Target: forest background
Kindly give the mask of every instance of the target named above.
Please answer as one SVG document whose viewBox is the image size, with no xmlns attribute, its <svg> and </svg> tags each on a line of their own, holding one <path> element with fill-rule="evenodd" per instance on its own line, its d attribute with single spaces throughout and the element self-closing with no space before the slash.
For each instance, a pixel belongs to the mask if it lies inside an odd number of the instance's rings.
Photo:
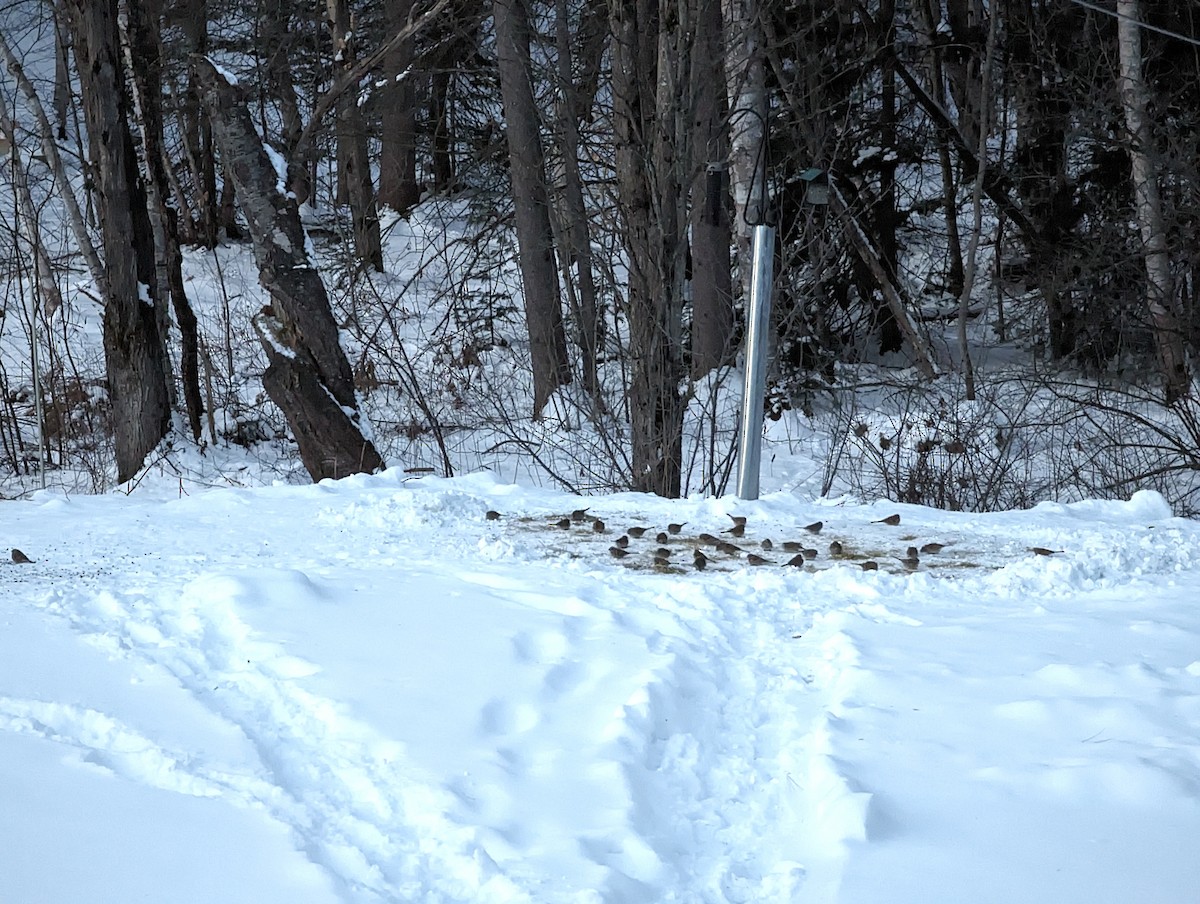
<svg viewBox="0 0 1200 904">
<path fill-rule="evenodd" d="M 627 488 L 669 496 L 731 489 L 753 224 L 776 227 L 770 378 L 764 412 L 769 455 L 803 452 L 817 470 L 793 486 L 958 509 L 988 510 L 1155 487 L 1184 515 L 1199 510 L 1200 414 L 1190 367 L 1200 337 L 1199 250 L 1200 5 L 1159 0 L 935 0 L 825 3 L 682 0 L 433 1 L 16 0 L 0 11 L 4 163 L 0 250 L 5 260 L 0 337 L 0 464 L 6 496 L 49 484 L 71 491 L 130 490 L 151 475 L 218 483 L 329 478 L 390 466 L 448 475 L 482 467 L 588 494 Z"/>
</svg>

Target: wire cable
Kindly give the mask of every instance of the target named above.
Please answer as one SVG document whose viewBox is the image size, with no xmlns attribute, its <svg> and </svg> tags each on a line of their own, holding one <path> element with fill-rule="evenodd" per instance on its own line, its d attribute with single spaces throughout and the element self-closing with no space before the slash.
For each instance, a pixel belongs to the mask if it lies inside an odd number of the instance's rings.
<svg viewBox="0 0 1200 904">
<path fill-rule="evenodd" d="M 1200 39 L 1195 38 L 1138 20 L 1115 11 L 1084 0 L 1070 0 L 1075 4 L 1087 9 L 1107 15 L 1114 18 L 1133 22 L 1141 28 L 1183 41 L 1200 48 Z"/>
</svg>

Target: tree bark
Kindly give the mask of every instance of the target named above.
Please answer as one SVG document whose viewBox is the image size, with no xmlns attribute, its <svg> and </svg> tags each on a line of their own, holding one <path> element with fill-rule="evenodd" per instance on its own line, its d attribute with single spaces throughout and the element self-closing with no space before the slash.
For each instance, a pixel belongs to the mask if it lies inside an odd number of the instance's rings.
<svg viewBox="0 0 1200 904">
<path fill-rule="evenodd" d="M 171 406 L 164 336 L 160 330 L 162 303 L 156 278 L 155 247 L 129 123 L 127 92 L 120 61 L 117 0 L 69 0 L 67 6 L 71 19 L 90 150 L 95 169 L 105 260 L 107 291 L 104 297 L 103 341 L 114 430 L 118 482 L 131 479 L 169 430 Z"/>
<path fill-rule="evenodd" d="M 346 190 L 351 213 L 353 238 L 356 254 L 361 261 L 379 272 L 383 271 L 380 227 L 370 167 L 366 130 L 359 104 L 358 91 L 347 91 L 340 100 L 338 114 L 339 175 Z M 327 11 L 334 49 L 335 70 L 343 74 L 353 69 L 356 57 L 356 40 L 352 27 L 347 0 L 327 0 Z"/>
<path fill-rule="evenodd" d="M 156 281 L 160 294 L 169 298 L 180 327 L 180 373 L 189 425 L 195 441 L 201 438 L 203 406 L 199 382 L 198 335 L 195 318 L 184 285 L 178 235 L 178 217 L 168 206 L 169 184 L 163 138 L 162 91 L 160 62 L 163 56 L 159 30 L 161 0 L 131 0 L 128 4 L 128 64 L 133 86 L 134 105 L 142 140 L 147 205 L 155 245 Z M 165 338 L 168 332 L 165 303 L 159 329 Z"/>
<path fill-rule="evenodd" d="M 412 39 L 400 42 L 384 61 L 387 84 L 380 92 L 382 107 L 382 135 L 378 202 L 402 215 L 407 215 L 419 201 L 420 193 L 416 170 L 417 109 L 418 105 L 415 74 L 411 70 L 414 60 Z M 389 31 L 398 33 L 412 17 L 414 0 L 386 0 L 385 13 Z"/>
<path fill-rule="evenodd" d="M 697 15 L 697 48 L 693 90 L 695 99 L 693 180 L 691 186 L 691 253 L 692 269 L 691 376 L 698 378 L 717 368 L 731 364 L 735 355 L 733 294 L 731 260 L 732 231 L 729 217 L 728 166 L 729 143 L 726 122 L 726 79 L 722 56 L 723 21 L 720 3 L 701 3 Z"/>
<path fill-rule="evenodd" d="M 750 298 L 752 225 L 765 221 L 766 177 L 761 157 L 768 113 L 765 73 L 761 48 L 763 41 L 757 17 L 759 10 L 755 0 L 721 0 L 724 14 L 726 56 L 725 60 L 728 83 L 730 149 L 730 178 L 734 207 L 734 230 L 741 297 L 746 301 Z"/>
<path fill-rule="evenodd" d="M 584 385 L 593 398 L 599 398 L 597 360 L 601 350 L 604 332 L 597 301 L 590 233 L 579 164 L 580 138 L 579 124 L 585 112 L 581 108 L 581 95 L 574 77 L 574 56 L 568 17 L 567 0 L 555 0 L 556 40 L 560 99 L 557 105 L 562 184 L 560 209 L 566 247 L 563 251 L 566 284 L 570 292 L 581 354 Z"/>
<path fill-rule="evenodd" d="M 1168 402 L 1176 401 L 1188 392 L 1189 380 L 1181 327 L 1174 308 L 1174 294 L 1155 156 L 1152 124 L 1148 113 L 1149 97 L 1143 74 L 1141 42 L 1141 18 L 1138 0 L 1117 0 L 1120 76 L 1119 85 L 1122 104 L 1130 139 L 1130 160 L 1136 212 L 1142 241 L 1147 279 L 1147 306 Z"/>
<path fill-rule="evenodd" d="M 253 321 L 270 363 L 264 377 L 264 387 L 288 420 L 305 465 L 314 481 L 383 469 L 383 461 L 362 428 L 351 367 L 339 343 L 338 330 L 321 277 L 308 258 L 304 233 L 295 199 L 285 192 L 286 168 L 281 160 L 268 157 L 240 94 L 205 58 L 193 57 L 192 67 L 228 173 L 234 180 L 249 226 L 261 282 L 271 296 L 271 305 Z"/>
<path fill-rule="evenodd" d="M 681 492 L 683 401 L 679 391 L 682 378 L 682 306 L 686 259 L 687 216 L 686 199 L 691 180 L 693 122 L 688 93 L 691 86 L 690 4 L 663 0 L 610 0 L 614 126 L 617 145 L 616 174 L 628 271 L 627 304 L 629 327 L 631 454 L 634 489 L 677 498 Z"/>
<path fill-rule="evenodd" d="M 523 0 L 494 0 L 493 9 L 495 22 L 498 65 L 505 117 L 520 264 L 532 361 L 535 417 L 539 417 L 554 391 L 571 381 L 560 302 L 539 118 L 533 95 L 530 71 L 528 14 Z"/>
</svg>

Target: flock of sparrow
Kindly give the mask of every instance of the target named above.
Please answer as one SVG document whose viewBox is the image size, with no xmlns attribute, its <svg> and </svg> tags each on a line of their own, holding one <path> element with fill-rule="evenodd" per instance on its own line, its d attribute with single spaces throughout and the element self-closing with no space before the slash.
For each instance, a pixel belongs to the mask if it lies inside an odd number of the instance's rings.
<svg viewBox="0 0 1200 904">
<path fill-rule="evenodd" d="M 693 537 L 683 536 L 684 523 L 671 523 L 663 530 L 640 526 L 628 527 L 611 541 L 608 551 L 613 558 L 621 560 L 638 553 L 648 553 L 653 567 L 660 571 L 681 565 L 676 556 L 690 548 L 692 567 L 703 572 L 717 556 L 742 559 L 751 566 L 801 567 L 823 555 L 835 560 L 856 562 L 865 571 L 879 570 L 881 562 L 855 553 L 847 543 L 835 538 L 826 545 L 823 554 L 817 547 L 817 537 L 826 525 L 820 520 L 802 527 L 809 537 L 806 541 L 791 540 L 776 542 L 769 538 L 760 539 L 754 548 L 749 547 L 747 520 L 745 516 L 728 515 L 733 524 L 720 535 L 701 533 Z M 566 531 L 587 531 L 596 536 L 615 534 L 602 519 L 589 514 L 585 507 L 551 522 L 550 527 Z M 948 544 L 928 542 L 921 546 L 909 545 L 903 556 L 894 557 L 901 567 L 910 571 L 918 569 L 924 556 L 937 556 Z M 901 519 L 899 513 L 871 522 L 892 527 L 899 526 Z M 498 511 L 488 511 L 487 520 L 499 520 L 503 517 Z M 1056 551 L 1037 548 L 1031 551 L 1048 555 Z"/>
<path fill-rule="evenodd" d="M 811 544 L 824 528 L 823 521 L 817 521 L 802 528 L 814 538 L 808 542 L 783 541 L 777 545 L 781 553 L 791 555 L 785 562 L 779 563 L 763 554 L 772 552 L 777 548 L 773 540 L 764 537 L 758 544 L 761 554 L 710 533 L 699 533 L 688 546 L 692 549 L 692 566 L 702 572 L 716 553 L 735 558 L 744 554 L 746 562 L 753 567 L 780 564 L 786 567 L 801 567 L 820 555 L 819 550 Z M 658 531 L 653 536 L 652 564 L 657 569 L 667 569 L 673 566 L 672 558 L 678 548 L 669 545 L 680 538 L 686 523 L 670 523 L 665 531 Z M 585 507 L 553 522 L 555 528 L 565 530 L 584 525 L 595 535 L 609 534 L 609 528 L 602 519 L 588 514 Z M 653 528 L 633 525 L 615 539 L 609 549 L 610 556 L 619 560 L 634 554 L 634 541 L 644 541 Z M 904 556 L 894 558 L 907 570 L 916 570 L 920 565 L 922 555 L 938 555 L 947 544 L 929 541 L 921 546 L 909 545 Z M 835 539 L 828 544 L 827 553 L 830 558 L 856 560 L 864 571 L 879 570 L 879 562 L 874 559 L 858 557 L 842 542 Z M 747 530 L 747 517 L 728 515 L 734 525 L 721 533 L 743 541 Z M 34 564 L 33 560 L 18 548 L 12 548 L 11 559 L 14 564 Z M 894 527 L 900 524 L 900 514 L 894 514 L 873 522 Z M 1033 554 L 1046 556 L 1053 555 L 1061 551 L 1036 546 L 1028 548 Z M 499 521 L 503 516 L 498 511 L 489 510 L 486 515 L 488 521 Z"/>
</svg>

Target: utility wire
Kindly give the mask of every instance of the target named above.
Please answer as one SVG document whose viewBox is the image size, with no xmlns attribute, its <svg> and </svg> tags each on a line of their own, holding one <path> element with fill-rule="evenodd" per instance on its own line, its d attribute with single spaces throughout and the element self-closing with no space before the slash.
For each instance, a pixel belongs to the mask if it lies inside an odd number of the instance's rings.
<svg viewBox="0 0 1200 904">
<path fill-rule="evenodd" d="M 1118 19 L 1122 19 L 1133 22 L 1141 28 L 1183 41 L 1200 48 L 1200 39 L 1195 38 L 1144 22 L 1084 0 L 1070 0 L 1075 4 L 1090 10 L 1098 12 Z"/>
</svg>

